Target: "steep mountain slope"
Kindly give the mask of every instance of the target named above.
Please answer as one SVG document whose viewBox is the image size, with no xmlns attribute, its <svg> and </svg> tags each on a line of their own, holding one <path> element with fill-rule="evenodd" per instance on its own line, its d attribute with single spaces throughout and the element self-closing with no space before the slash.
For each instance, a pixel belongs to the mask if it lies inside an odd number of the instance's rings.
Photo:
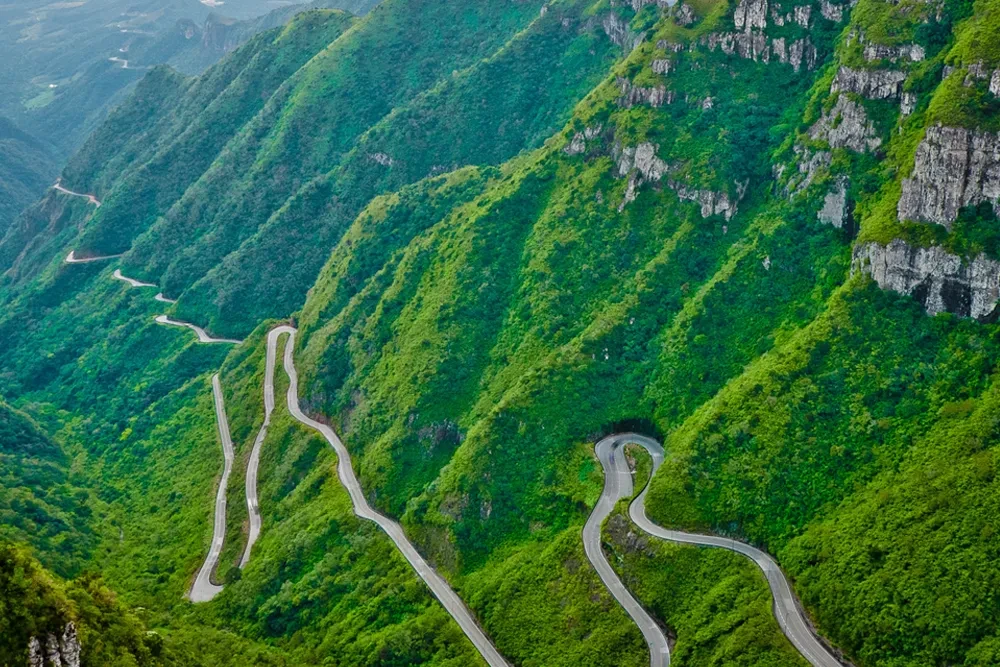
<svg viewBox="0 0 1000 667">
<path fill-rule="evenodd" d="M 144 136 L 146 146 L 162 147 L 164 151 L 134 162 L 138 170 L 105 169 L 117 182 L 93 170 L 78 180 L 71 165 L 66 179 L 76 190 L 96 190 L 104 204 L 94 215 L 77 244 L 83 252 L 114 253 L 131 249 L 125 261 L 130 274 L 159 282 L 174 297 L 193 287 L 183 300 L 181 316 L 204 315 L 214 330 L 230 334 L 247 333 L 262 317 L 287 315 L 301 303 L 330 246 L 372 196 L 425 176 L 469 163 L 496 162 L 510 157 L 526 145 L 537 145 L 566 117 L 572 100 L 587 93 L 620 51 L 605 35 L 588 1 L 559 2 L 539 16 L 539 3 L 463 5 L 457 18 L 454 5 L 429 3 L 419 10 L 392 2 L 381 5 L 271 92 L 270 98 L 248 122 L 214 125 L 207 134 L 221 142 L 195 154 L 195 161 L 173 162 L 164 177 L 152 171 L 184 148 L 162 122 Z M 315 254 L 301 254 L 290 268 L 271 264 L 272 251 L 302 238 L 316 238 Z M 117 146 L 92 139 L 81 154 L 89 164 L 100 164 Z M 510 95 L 482 95 L 484 85 L 510 85 Z M 273 265 L 268 282 L 246 267 Z M 425 142 L 412 157 L 405 148 L 411 137 Z M 565 80 L 549 85 L 554 71 L 565 72 Z M 397 53 L 406 52 L 405 71 L 399 72 Z M 173 97 L 168 104 L 197 105 Z"/>
<path fill-rule="evenodd" d="M 105 535 L 95 560 L 127 600 L 154 609 L 165 633 L 224 632 L 265 643 L 291 664 L 316 664 L 327 657 L 353 664 L 465 664 L 478 658 L 381 534 L 352 516 L 328 449 L 279 411 L 262 449 L 260 505 L 265 524 L 249 565 L 240 571 L 247 509 L 232 501 L 215 602 L 193 610 L 180 601 L 207 549 L 220 458 L 207 376 L 220 368 L 237 451 L 229 498 L 240 498 L 252 443 L 261 423 L 264 334 L 289 314 L 301 332 L 294 354 L 307 410 L 332 423 L 349 448 L 368 501 L 394 518 L 457 591 L 507 660 L 520 665 L 641 665 L 649 662 L 643 637 L 587 564 L 579 533 L 602 487 L 592 443 L 601 435 L 639 424 L 663 438 L 668 458 L 650 484 L 647 510 L 662 525 L 733 535 L 767 549 L 786 571 L 821 636 L 856 665 L 994 664 L 997 660 L 996 322 L 1000 277 L 994 225 L 1000 200 L 996 163 L 997 2 L 750 0 L 685 2 L 386 3 L 361 20 L 330 12 L 303 14 L 284 31 L 261 36 L 195 81 L 163 68 L 152 72 L 64 172 L 67 184 L 104 202 L 100 208 L 53 193 L 25 215 L 3 242 L 2 389 L 21 408 L 58 413 L 59 436 L 77 453 L 122 537 Z M 605 545 L 623 580 L 668 630 L 675 665 L 802 665 L 805 660 L 779 631 L 761 575 L 735 555 L 648 542 L 619 511 L 605 524 Z M 248 337 L 230 352 L 153 324 L 161 306 L 219 332 Z M 113 266 L 164 288 L 176 307 L 112 279 L 112 266 L 61 263 L 70 248 L 87 255 L 126 253 Z"/>
<path fill-rule="evenodd" d="M 0 518 L 0 539 L 28 542 L 47 565 L 64 575 L 78 572 L 91 555 L 96 539 L 88 522 L 93 514 L 88 492 L 70 480 L 68 455 L 28 418 L 0 402 Z"/>
<path fill-rule="evenodd" d="M 53 149 L 22 131 L 9 121 L 0 116 L 0 233 L 4 232 L 21 211 L 37 200 L 51 182 L 57 172 L 57 168 Z"/>
</svg>

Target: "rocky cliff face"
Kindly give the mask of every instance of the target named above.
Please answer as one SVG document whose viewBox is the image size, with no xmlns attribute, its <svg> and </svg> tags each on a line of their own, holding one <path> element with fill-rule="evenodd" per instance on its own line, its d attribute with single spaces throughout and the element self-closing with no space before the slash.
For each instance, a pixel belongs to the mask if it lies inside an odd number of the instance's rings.
<svg viewBox="0 0 1000 667">
<path fill-rule="evenodd" d="M 73 622 L 69 622 L 65 627 L 61 636 L 49 632 L 44 638 L 44 643 L 37 637 L 32 637 L 29 642 L 28 653 L 28 667 L 80 667 L 81 646 L 77 636 L 76 628 Z"/>
<path fill-rule="evenodd" d="M 715 32 L 702 38 L 700 42 L 712 51 L 718 49 L 727 54 L 766 63 L 774 60 L 783 64 L 790 64 L 797 72 L 803 67 L 810 70 L 816 66 L 818 53 L 808 36 L 792 39 L 784 37 L 770 37 L 765 31 L 770 24 L 780 27 L 796 25 L 804 29 L 809 29 L 814 20 L 812 7 L 808 5 L 794 6 L 786 11 L 780 3 L 766 0 L 741 0 L 734 13 L 734 25 L 737 32 Z M 840 5 L 824 2 L 820 14 L 827 21 L 840 22 L 843 18 L 843 10 Z"/>
<path fill-rule="evenodd" d="M 901 98 L 903 83 L 907 77 L 906 73 L 898 70 L 872 69 L 853 69 L 845 66 L 841 66 L 831 87 L 831 93 L 845 92 L 854 93 L 866 98 L 874 100 L 897 99 Z"/>
<path fill-rule="evenodd" d="M 929 128 L 917 151 L 912 176 L 903 182 L 902 195 L 898 205 L 899 219 L 940 224 L 950 229 L 962 207 L 988 202 L 1000 213 L 1000 135 L 975 130 L 937 126 Z"/>
<path fill-rule="evenodd" d="M 668 92 L 665 85 L 661 85 L 652 87 L 646 87 L 636 86 L 623 77 L 618 77 L 618 83 L 621 89 L 621 96 L 618 101 L 619 106 L 626 108 L 630 108 L 637 105 L 644 104 L 656 108 L 662 106 L 665 102 L 670 103 L 668 99 Z"/>
<path fill-rule="evenodd" d="M 863 106 L 846 95 L 840 95 L 832 109 L 824 114 L 810 130 L 811 139 L 827 141 L 831 148 L 846 148 L 859 153 L 876 150 L 882 143 L 874 125 L 869 119 Z"/>
<path fill-rule="evenodd" d="M 868 274 L 883 289 L 911 296 L 921 302 L 930 315 L 948 311 L 960 316 L 992 320 L 1000 294 L 1000 263 L 981 255 L 969 262 L 938 247 L 917 248 L 897 238 L 886 246 L 874 243 L 863 244 L 856 247 L 853 254 L 853 271 Z"/>
</svg>

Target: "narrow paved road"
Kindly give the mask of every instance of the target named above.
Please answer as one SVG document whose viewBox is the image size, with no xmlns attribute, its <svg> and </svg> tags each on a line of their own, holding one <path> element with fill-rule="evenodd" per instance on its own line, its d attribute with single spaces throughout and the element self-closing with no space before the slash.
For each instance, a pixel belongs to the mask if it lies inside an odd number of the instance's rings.
<svg viewBox="0 0 1000 667">
<path fill-rule="evenodd" d="M 79 264 L 96 262 L 120 258 L 123 255 L 112 255 L 83 258 L 77 258 L 75 255 L 75 251 L 71 251 L 64 260 L 65 263 L 72 264 Z"/>
<path fill-rule="evenodd" d="M 157 286 L 151 283 L 147 283 L 127 277 L 122 274 L 120 269 L 116 269 L 113 274 L 113 277 L 118 280 L 125 282 L 134 288 L 154 288 Z"/>
<path fill-rule="evenodd" d="M 508 667 L 508 663 L 497 650 L 480 627 L 474 616 L 448 584 L 424 559 L 408 539 L 400 525 L 374 510 L 368 503 L 353 470 L 349 452 L 331 428 L 305 415 L 300 408 L 298 401 L 298 380 L 294 360 L 295 328 L 284 326 L 274 330 L 279 334 L 268 338 L 268 348 L 277 344 L 278 337 L 286 332 L 289 336 L 284 353 L 284 368 L 290 383 L 287 395 L 288 410 L 296 420 L 322 434 L 337 454 L 339 478 L 350 495 L 356 516 L 375 522 L 383 530 L 449 613 L 491 667 Z"/>
<path fill-rule="evenodd" d="M 212 376 L 213 392 L 217 424 L 224 455 L 224 468 L 216 496 L 213 537 L 209 553 L 197 576 L 189 594 L 189 599 L 193 602 L 203 602 L 211 600 L 223 590 L 223 586 L 217 586 L 211 582 L 211 576 L 215 569 L 224 544 L 226 528 L 226 490 L 234 459 L 234 450 L 229 430 L 219 374 Z"/>
<path fill-rule="evenodd" d="M 200 343 L 211 344 L 242 344 L 241 340 L 216 338 L 211 336 L 202 328 L 196 325 L 190 323 L 174 320 L 165 315 L 160 315 L 155 318 L 156 323 L 164 325 L 189 328 L 197 334 Z"/>
<path fill-rule="evenodd" d="M 246 475 L 246 498 L 250 523 L 247 543 L 240 564 L 241 569 L 245 567 L 249 561 L 252 549 L 260 534 L 262 522 L 259 510 L 257 487 L 261 449 L 266 437 L 271 418 L 275 405 L 274 380 L 277 343 L 280 336 L 293 330 L 289 327 L 279 327 L 270 331 L 267 339 L 265 376 L 263 387 L 265 414 L 264 421 L 255 439 L 248 463 Z"/>
<path fill-rule="evenodd" d="M 783 632 L 807 661 L 815 667 L 841 667 L 845 665 L 817 637 L 796 598 L 787 579 L 774 559 L 764 552 L 752 546 L 733 539 L 664 529 L 651 521 L 645 513 L 645 501 L 648 485 L 630 505 L 630 517 L 637 526 L 650 535 L 671 542 L 722 548 L 742 554 L 753 561 L 763 572 L 772 593 L 774 613 Z M 607 478 L 618 478 L 618 499 L 632 497 L 631 475 L 624 453 L 624 444 L 638 444 L 648 451 L 653 461 L 652 476 L 664 461 L 664 451 L 661 445 L 651 438 L 632 433 L 609 436 L 598 443 L 597 451 Z"/>
<path fill-rule="evenodd" d="M 338 455 L 338 477 L 350 495 L 355 515 L 376 523 L 388 536 L 491 667 L 511 667 L 483 631 L 472 613 L 444 579 L 426 561 L 407 538 L 401 526 L 373 509 L 368 503 L 353 470 L 349 452 L 331 428 L 306 416 L 298 405 L 298 380 L 294 362 L 294 349 L 296 329 L 290 326 L 279 326 L 269 332 L 267 339 L 265 378 L 264 383 L 265 419 L 252 450 L 246 478 L 246 494 L 251 526 L 249 539 L 240 564 L 241 569 L 248 562 L 252 548 L 260 533 L 261 524 L 257 494 L 257 475 L 260 453 L 274 407 L 274 378 L 278 342 L 283 335 L 288 334 L 284 357 L 284 369 L 289 378 L 287 401 L 289 411 L 296 420 L 322 434 Z M 216 568 L 224 544 L 226 524 L 226 490 L 233 465 L 234 453 L 219 375 L 215 374 L 212 379 L 217 425 L 223 447 L 225 463 L 217 494 L 213 535 L 210 550 L 188 595 L 192 603 L 212 600 L 224 588 L 211 583 L 211 575 Z M 220 343 L 241 344 L 238 340 L 212 338 L 201 327 L 160 315 L 155 319 L 159 324 L 189 328 L 196 332 L 200 343 Z M 151 284 L 128 278 L 116 269 L 114 277 L 134 287 L 156 287 Z M 77 259 L 71 251 L 65 260 L 70 264 L 115 257 Z M 160 293 L 155 296 L 158 301 L 173 303 Z"/>
<path fill-rule="evenodd" d="M 102 204 L 93 194 L 78 193 L 64 188 L 61 184 L 61 178 L 59 178 L 52 187 L 54 189 L 66 195 L 84 198 L 98 209 Z"/>
<path fill-rule="evenodd" d="M 601 546 L 601 527 L 620 499 L 632 497 L 632 477 L 627 465 L 621 467 L 614 459 L 622 454 L 623 448 L 617 447 L 614 440 L 607 438 L 597 443 L 596 452 L 605 472 L 605 484 L 601 497 L 583 529 L 583 538 L 585 553 L 604 584 L 637 625 L 642 633 L 649 648 L 651 667 L 667 667 L 670 663 L 669 645 L 665 635 L 655 620 L 630 593 L 618 577 L 607 560 Z"/>
</svg>

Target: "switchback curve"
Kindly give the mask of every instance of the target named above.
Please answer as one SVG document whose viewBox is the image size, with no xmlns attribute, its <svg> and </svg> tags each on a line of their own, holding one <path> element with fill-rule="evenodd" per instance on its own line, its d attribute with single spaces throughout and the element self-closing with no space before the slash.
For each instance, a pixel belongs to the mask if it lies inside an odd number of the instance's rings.
<svg viewBox="0 0 1000 667">
<path fill-rule="evenodd" d="M 845 663 L 838 659 L 815 634 L 787 579 L 774 559 L 764 552 L 750 545 L 728 538 L 665 529 L 652 522 L 645 513 L 645 500 L 648 486 L 632 501 L 629 512 L 631 519 L 641 530 L 656 538 L 677 543 L 723 548 L 741 554 L 754 562 L 764 574 L 772 594 L 774 612 L 782 631 L 803 657 L 814 667 L 843 667 Z M 621 499 L 630 498 L 633 492 L 632 477 L 624 453 L 624 444 L 636 444 L 642 446 L 653 459 L 652 476 L 664 461 L 664 451 L 662 445 L 652 438 L 631 433 L 607 436 L 595 446 L 606 477 L 602 503 L 607 498 L 612 507 Z M 643 610 L 638 619 L 629 611 L 641 628 L 643 615 L 649 615 Z M 623 587 L 613 572 L 614 581 L 609 587 L 615 583 Z M 602 552 L 599 558 L 607 563 Z M 597 569 L 598 565 L 591 557 L 591 561 Z"/>
<path fill-rule="evenodd" d="M 52 188 L 59 192 L 69 196 L 79 197 L 87 199 L 89 203 L 95 206 L 95 208 L 100 208 L 102 204 L 93 194 L 78 193 L 65 188 L 61 185 L 61 177 L 53 184 Z"/>
<path fill-rule="evenodd" d="M 189 599 L 193 602 L 205 602 L 211 600 L 222 591 L 223 587 L 211 583 L 211 575 L 215 570 L 225 541 L 226 525 L 226 491 L 234 460 L 234 448 L 231 439 L 219 375 L 215 374 L 212 378 L 213 394 L 217 425 L 224 454 L 224 469 L 218 488 L 216 497 L 213 536 L 209 553 L 197 575 L 189 594 Z"/>
<path fill-rule="evenodd" d="M 122 257 L 122 254 L 100 256 L 84 258 L 77 258 L 74 251 L 70 251 L 63 262 L 70 264 L 77 264 L 90 263 L 115 259 Z"/>
<path fill-rule="evenodd" d="M 205 344 L 230 344 L 239 345 L 243 341 L 234 339 L 215 338 L 210 335 L 202 328 L 196 325 L 190 323 L 174 320 L 165 315 L 160 315 L 155 318 L 156 323 L 164 325 L 188 328 L 195 332 L 198 336 L 198 342 Z"/>
<path fill-rule="evenodd" d="M 263 423 L 255 439 L 248 463 L 246 475 L 246 496 L 249 519 L 249 530 L 247 543 L 240 564 L 241 569 L 245 567 L 249 561 L 252 549 L 260 534 L 262 523 L 259 509 L 257 487 L 260 456 L 275 405 L 274 380 L 277 342 L 279 337 L 287 331 L 279 327 L 270 331 L 267 338 L 265 375 L 263 387 L 265 414 Z"/>
<path fill-rule="evenodd" d="M 288 334 L 283 363 L 289 382 L 287 404 L 290 414 L 299 422 L 319 432 L 336 452 L 338 460 L 338 476 L 350 495 L 355 515 L 376 523 L 387 535 L 491 667 L 510 667 L 479 625 L 472 613 L 450 586 L 420 554 L 408 539 L 399 524 L 374 510 L 368 503 L 353 470 L 349 452 L 331 428 L 306 416 L 298 405 L 298 378 L 294 363 L 295 327 L 284 325 L 271 330 L 267 336 L 266 364 L 264 385 L 265 417 L 264 423 L 255 441 L 248 466 L 246 498 L 251 519 L 251 533 L 240 564 L 241 569 L 248 562 L 252 547 L 260 533 L 260 519 L 256 486 L 260 452 L 274 407 L 274 377 L 278 342 L 283 335 Z M 189 593 L 191 602 L 210 601 L 224 589 L 212 583 L 211 576 L 217 566 L 225 538 L 226 491 L 235 456 L 228 424 L 220 378 L 217 373 L 212 379 L 216 418 L 225 460 L 223 474 L 217 493 L 212 545 Z M 155 318 L 158 323 L 189 328 L 197 332 L 200 343 L 242 343 L 239 341 L 213 338 L 196 325 L 172 320 L 164 315 Z M 133 287 L 154 287 L 154 285 L 126 277 L 117 269 L 113 276 Z M 158 301 L 172 302 L 160 294 L 155 295 Z M 74 255 L 72 251 L 65 261 L 72 263 Z"/>
</svg>

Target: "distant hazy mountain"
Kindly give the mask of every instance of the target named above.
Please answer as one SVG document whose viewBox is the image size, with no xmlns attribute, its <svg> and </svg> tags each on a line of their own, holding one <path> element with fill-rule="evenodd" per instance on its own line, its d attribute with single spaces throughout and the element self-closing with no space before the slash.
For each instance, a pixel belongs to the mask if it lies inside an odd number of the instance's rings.
<svg viewBox="0 0 1000 667">
<path fill-rule="evenodd" d="M 76 148 L 111 108 L 152 66 L 170 62 L 186 73 L 199 73 L 255 33 L 280 25 L 309 5 L 305 3 L 241 0 L 205 4 L 196 0 L 88 0 L 84 2 L 56 2 L 30 0 L 0 6 L 0 61 L 5 62 L 0 75 L 0 112 L 67 154 Z M 320 0 L 316 6 L 343 7 L 358 14 L 375 4 L 370 0 Z"/>
</svg>

